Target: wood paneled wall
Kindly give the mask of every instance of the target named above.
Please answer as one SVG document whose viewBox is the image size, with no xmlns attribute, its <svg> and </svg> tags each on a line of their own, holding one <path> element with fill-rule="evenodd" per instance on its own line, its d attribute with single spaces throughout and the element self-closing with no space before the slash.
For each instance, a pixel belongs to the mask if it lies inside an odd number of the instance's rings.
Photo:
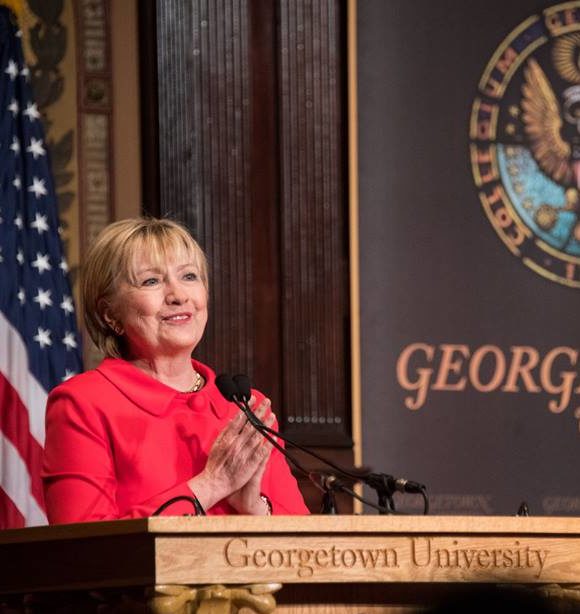
<svg viewBox="0 0 580 614">
<path fill-rule="evenodd" d="M 172 215 L 185 222 L 206 250 L 210 263 L 211 310 L 208 328 L 198 356 L 221 371 L 249 373 L 255 385 L 271 397 L 284 431 L 307 445 L 328 446 L 347 464 L 352 462 L 349 400 L 347 192 L 345 166 L 346 160 L 344 11 L 340 0 L 154 0 L 140 3 L 142 59 L 144 170 L 145 210 L 156 215 Z"/>
</svg>

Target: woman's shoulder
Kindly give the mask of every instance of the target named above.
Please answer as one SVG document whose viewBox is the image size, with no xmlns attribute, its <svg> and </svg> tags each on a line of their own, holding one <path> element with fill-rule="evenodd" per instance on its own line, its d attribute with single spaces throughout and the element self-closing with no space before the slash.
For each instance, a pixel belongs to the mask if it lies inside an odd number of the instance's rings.
<svg viewBox="0 0 580 614">
<path fill-rule="evenodd" d="M 49 398 L 64 395 L 76 396 L 79 394 L 85 394 L 89 391 L 107 385 L 107 380 L 103 373 L 103 369 L 111 368 L 108 364 L 112 359 L 105 359 L 96 368 L 88 370 L 69 378 L 61 383 L 50 391 Z"/>
</svg>

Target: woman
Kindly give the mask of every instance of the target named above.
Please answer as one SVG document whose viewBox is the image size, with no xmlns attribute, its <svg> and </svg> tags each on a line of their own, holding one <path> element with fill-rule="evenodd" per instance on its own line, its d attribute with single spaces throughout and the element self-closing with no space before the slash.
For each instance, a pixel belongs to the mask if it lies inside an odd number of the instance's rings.
<svg viewBox="0 0 580 614">
<path fill-rule="evenodd" d="M 150 516 L 166 503 L 178 498 L 161 513 L 169 515 L 195 514 L 192 503 L 209 514 L 296 514 L 309 513 L 285 460 L 250 424 L 234 404 L 226 401 L 216 388 L 214 371 L 190 357 L 203 335 L 207 319 L 208 293 L 207 262 L 201 249 L 185 229 L 173 221 L 153 219 L 131 219 L 113 223 L 101 233 L 87 254 L 83 287 L 85 324 L 95 344 L 107 356 L 97 369 L 80 374 L 55 388 L 48 398 L 43 476 L 49 523 L 89 521 Z M 254 390 L 250 406 L 266 425 L 277 428 L 268 400 Z"/>
</svg>

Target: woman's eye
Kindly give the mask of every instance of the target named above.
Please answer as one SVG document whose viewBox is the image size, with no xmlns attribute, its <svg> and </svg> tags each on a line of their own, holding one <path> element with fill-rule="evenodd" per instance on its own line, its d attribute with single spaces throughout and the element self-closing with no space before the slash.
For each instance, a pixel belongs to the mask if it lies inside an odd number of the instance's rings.
<svg viewBox="0 0 580 614">
<path fill-rule="evenodd" d="M 184 279 L 188 281 L 194 281 L 198 279 L 198 277 L 197 273 L 193 272 L 189 272 L 184 275 Z"/>
<path fill-rule="evenodd" d="M 148 278 L 144 280 L 141 285 L 144 286 L 152 286 L 156 284 L 158 280 L 155 278 Z"/>
</svg>

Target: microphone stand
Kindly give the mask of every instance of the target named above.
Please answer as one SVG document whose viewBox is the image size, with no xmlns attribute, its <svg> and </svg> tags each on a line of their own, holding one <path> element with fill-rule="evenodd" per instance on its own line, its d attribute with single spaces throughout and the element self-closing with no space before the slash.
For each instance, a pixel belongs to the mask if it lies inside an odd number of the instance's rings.
<svg viewBox="0 0 580 614">
<path fill-rule="evenodd" d="M 372 473 L 365 477 L 365 483 L 376 491 L 378 500 L 378 505 L 386 511 L 379 511 L 379 514 L 383 514 L 396 513 L 395 505 L 393 497 L 394 491 L 389 485 L 387 478 L 384 474 L 376 474 Z"/>
<path fill-rule="evenodd" d="M 333 486 L 326 488 L 322 499 L 321 514 L 330 515 L 335 515 L 339 514 Z"/>
<path fill-rule="evenodd" d="M 323 493 L 322 502 L 320 513 L 327 515 L 336 515 L 339 513 L 335 495 L 335 491 L 342 490 L 342 484 L 338 481 L 334 475 L 328 475 L 315 472 L 311 472 L 309 475 L 310 481 Z"/>
<path fill-rule="evenodd" d="M 326 515 L 337 515 L 339 513 L 335 495 L 335 491 L 340 489 L 340 483 L 332 476 L 322 478 L 320 486 L 313 478 L 312 480 L 312 473 L 310 476 L 311 480 L 323 493 L 320 513 Z"/>
</svg>

